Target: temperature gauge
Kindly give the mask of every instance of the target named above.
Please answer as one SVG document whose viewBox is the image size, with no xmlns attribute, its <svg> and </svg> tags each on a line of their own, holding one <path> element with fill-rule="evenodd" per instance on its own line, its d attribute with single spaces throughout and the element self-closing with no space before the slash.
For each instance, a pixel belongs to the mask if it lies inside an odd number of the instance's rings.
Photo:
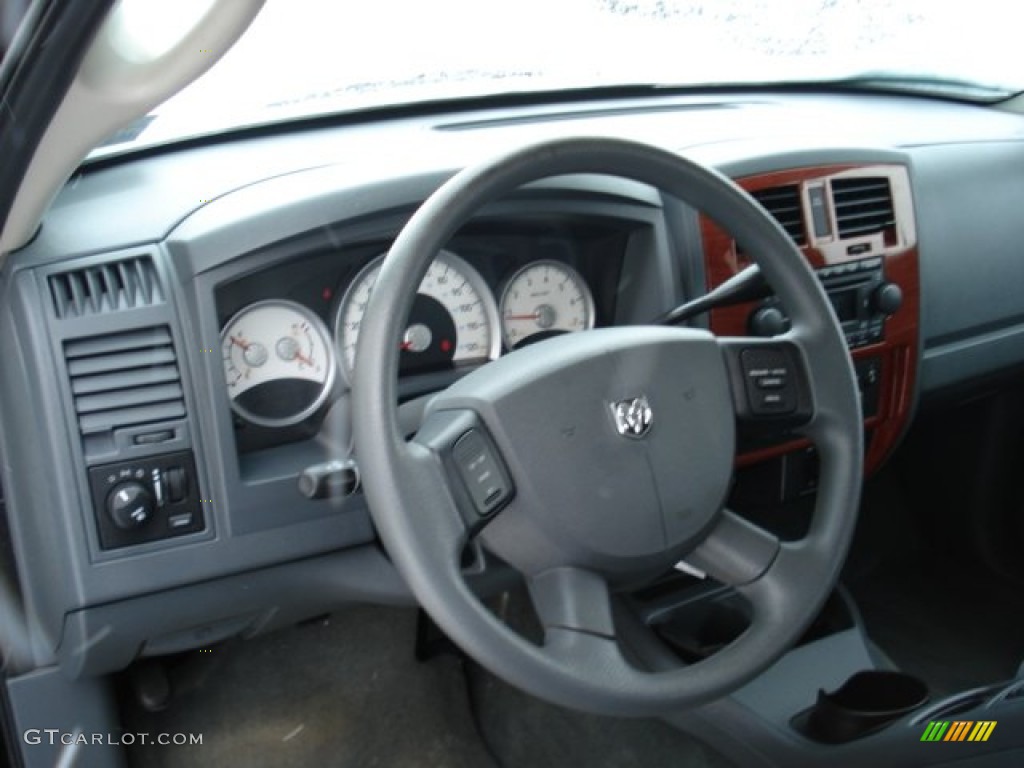
<svg viewBox="0 0 1024 768">
<path fill-rule="evenodd" d="M 329 335 L 321 319 L 303 306 L 287 300 L 266 300 L 247 306 L 230 319 L 221 333 L 225 377 L 232 408 L 240 416 L 251 423 L 271 427 L 281 427 L 298 423 L 312 415 L 327 399 L 334 381 L 336 364 Z"/>
</svg>

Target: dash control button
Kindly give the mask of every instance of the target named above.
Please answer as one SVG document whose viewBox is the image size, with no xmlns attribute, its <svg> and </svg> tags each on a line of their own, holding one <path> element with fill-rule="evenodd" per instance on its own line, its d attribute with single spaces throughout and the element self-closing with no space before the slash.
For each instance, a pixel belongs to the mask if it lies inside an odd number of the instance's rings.
<svg viewBox="0 0 1024 768">
<path fill-rule="evenodd" d="M 186 471 L 181 467 L 172 467 L 163 471 L 163 478 L 168 494 L 170 503 L 177 503 L 182 501 L 188 496 L 188 477 Z"/>
<path fill-rule="evenodd" d="M 166 442 L 174 439 L 175 434 L 174 430 L 161 430 L 157 431 L 133 435 L 133 443 L 136 445 L 148 445 Z"/>
<path fill-rule="evenodd" d="M 458 439 L 453 448 L 453 456 L 459 472 L 469 493 L 476 511 L 482 517 L 489 514 L 504 501 L 509 492 L 508 483 L 489 445 L 478 431 L 470 430 Z"/>
<path fill-rule="evenodd" d="M 183 514 L 175 515 L 168 517 L 168 527 L 174 530 L 193 526 L 194 518 L 193 513 L 185 513 Z"/>
</svg>

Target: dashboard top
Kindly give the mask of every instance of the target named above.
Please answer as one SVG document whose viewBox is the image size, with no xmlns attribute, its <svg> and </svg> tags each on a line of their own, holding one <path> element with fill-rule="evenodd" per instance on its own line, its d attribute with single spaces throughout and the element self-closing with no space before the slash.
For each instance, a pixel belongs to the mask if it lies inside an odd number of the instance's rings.
<svg viewBox="0 0 1024 768">
<path fill-rule="evenodd" d="M 332 126 L 314 123 L 304 129 L 233 136 L 86 165 L 66 186 L 49 211 L 37 238 L 19 253 L 41 260 L 162 239 L 193 212 L 262 180 L 334 165 L 339 180 L 355 185 L 434 174 L 444 176 L 473 161 L 528 142 L 567 134 L 627 136 L 678 151 L 737 175 L 833 161 L 838 150 L 849 159 L 852 147 L 878 151 L 947 144 L 1024 140 L 1024 128 L 1017 116 L 990 108 L 907 96 L 765 92 L 727 95 L 716 94 L 551 106 L 507 108 L 473 113 L 449 113 L 378 122 L 349 119 Z"/>
</svg>

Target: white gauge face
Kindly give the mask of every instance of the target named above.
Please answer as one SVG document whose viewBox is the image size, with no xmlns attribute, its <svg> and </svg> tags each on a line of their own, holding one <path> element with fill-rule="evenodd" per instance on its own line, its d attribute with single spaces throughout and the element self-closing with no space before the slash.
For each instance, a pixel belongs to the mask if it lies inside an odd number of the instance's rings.
<svg viewBox="0 0 1024 768">
<path fill-rule="evenodd" d="M 495 358 L 500 351 L 497 311 L 492 294 L 478 272 L 461 258 L 449 252 L 441 252 L 429 268 L 419 288 L 401 341 L 400 352 L 400 373 L 405 374 L 443 369 L 454 364 L 486 361 Z M 345 372 L 351 380 L 360 328 L 372 289 L 379 274 L 384 256 L 372 262 L 359 273 L 347 290 L 338 309 L 335 325 L 335 331 Z"/>
<path fill-rule="evenodd" d="M 579 331 L 592 328 L 594 324 L 594 305 L 591 293 L 581 276 L 573 268 L 559 262 L 543 260 L 528 264 L 513 275 L 504 288 L 500 306 L 503 340 L 508 349 L 514 349 L 528 340 L 533 341 L 559 333 Z"/>
<path fill-rule="evenodd" d="M 319 317 L 301 305 L 286 300 L 269 300 L 253 304 L 243 309 L 228 321 L 221 333 L 222 351 L 227 385 L 232 407 L 243 418 L 255 424 L 278 427 L 298 423 L 314 413 L 327 397 L 334 380 L 336 365 L 329 333 Z"/>
</svg>

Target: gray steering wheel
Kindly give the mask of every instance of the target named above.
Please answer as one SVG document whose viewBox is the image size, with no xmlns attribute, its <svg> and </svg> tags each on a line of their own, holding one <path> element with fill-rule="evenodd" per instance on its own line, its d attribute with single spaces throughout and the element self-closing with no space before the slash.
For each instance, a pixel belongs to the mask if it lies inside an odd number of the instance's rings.
<svg viewBox="0 0 1024 768">
<path fill-rule="evenodd" d="M 391 559 L 427 613 L 470 657 L 517 687 L 561 705 L 609 715 L 652 715 L 702 703 L 730 692 L 766 668 L 799 638 L 836 582 L 854 527 L 862 468 L 862 425 L 853 370 L 841 330 L 817 278 L 780 226 L 734 183 L 717 172 L 653 146 L 602 137 L 541 142 L 466 169 L 439 188 L 409 220 L 385 260 L 361 324 L 353 384 L 355 444 L 373 520 Z M 791 331 L 774 339 L 719 338 L 695 329 L 630 326 L 563 335 L 520 349 L 469 374 L 431 400 L 417 436 L 408 441 L 398 429 L 396 383 L 401 332 L 421 280 L 433 258 L 478 208 L 540 178 L 578 173 L 618 176 L 648 184 L 703 211 L 748 247 L 792 319 Z M 616 585 L 667 569 L 682 559 L 738 590 L 751 603 L 751 625 L 737 640 L 706 660 L 670 671 L 648 672 L 627 662 L 617 641 L 610 596 Z M 819 490 L 809 534 L 797 543 L 784 542 L 723 508 L 732 474 L 737 421 L 783 423 L 812 439 L 820 454 Z M 460 565 L 466 544 L 474 536 L 523 575 L 544 630 L 544 644 L 533 644 L 497 620 L 466 585 Z M 765 376 L 781 380 L 770 391 L 759 386 Z"/>
</svg>

